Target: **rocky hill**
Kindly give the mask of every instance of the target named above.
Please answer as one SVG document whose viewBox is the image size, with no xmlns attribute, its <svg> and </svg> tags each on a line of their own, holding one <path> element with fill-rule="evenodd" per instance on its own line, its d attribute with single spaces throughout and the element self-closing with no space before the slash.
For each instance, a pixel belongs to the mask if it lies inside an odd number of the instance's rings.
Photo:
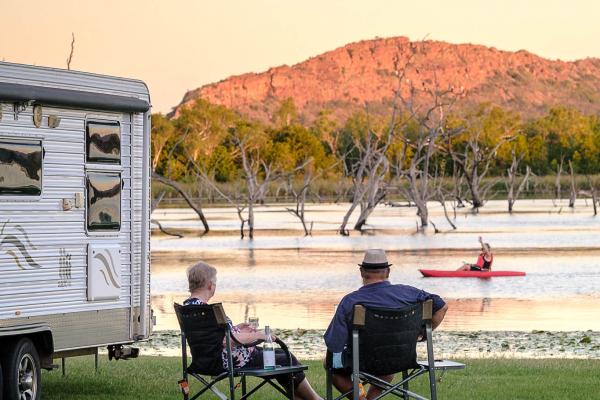
<svg viewBox="0 0 600 400">
<path fill-rule="evenodd" d="M 178 109 L 201 97 L 211 102 L 224 105 L 256 119 L 268 121 L 281 102 L 289 97 L 293 98 L 303 121 L 310 122 L 322 108 L 332 109 L 334 117 L 340 121 L 369 102 L 371 109 L 385 110 L 381 105 L 389 105 L 397 84 L 396 71 L 406 69 L 403 93 L 408 94 L 408 82 L 417 88 L 451 88 L 464 94 L 456 107 L 462 108 L 482 102 L 490 102 L 521 112 L 524 118 L 536 116 L 556 105 L 569 105 L 587 113 L 600 113 L 600 59 L 589 58 L 572 62 L 545 59 L 526 51 L 510 52 L 473 44 L 454 44 L 438 41 L 411 42 L 405 37 L 369 40 L 350 44 L 314 57 L 292 66 L 282 65 L 261 73 L 252 73 L 236 76 L 187 92 L 182 101 L 173 111 L 172 115 L 177 115 Z M 417 101 L 426 101 L 425 90 L 417 93 Z"/>
</svg>

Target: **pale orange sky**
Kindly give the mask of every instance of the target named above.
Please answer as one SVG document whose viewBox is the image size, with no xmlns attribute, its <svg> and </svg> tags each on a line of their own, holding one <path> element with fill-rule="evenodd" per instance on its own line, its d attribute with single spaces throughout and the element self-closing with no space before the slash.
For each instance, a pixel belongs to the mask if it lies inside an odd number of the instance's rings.
<svg viewBox="0 0 600 400">
<path fill-rule="evenodd" d="M 65 68 L 72 32 L 76 35 L 75 53 L 71 69 L 138 78 L 147 82 L 150 87 L 154 111 L 167 112 L 180 101 L 186 90 L 246 72 L 258 72 L 283 64 L 290 65 L 347 43 L 376 37 L 405 36 L 415 40 L 425 37 L 456 43 L 477 43 L 505 50 L 525 49 L 545 57 L 569 60 L 600 56 L 600 1 L 512 0 L 461 0 L 419 1 L 397 0 L 212 0 L 175 0 L 167 1 L 145 0 L 70 0 L 34 1 L 0 0 L 0 60 Z"/>
</svg>

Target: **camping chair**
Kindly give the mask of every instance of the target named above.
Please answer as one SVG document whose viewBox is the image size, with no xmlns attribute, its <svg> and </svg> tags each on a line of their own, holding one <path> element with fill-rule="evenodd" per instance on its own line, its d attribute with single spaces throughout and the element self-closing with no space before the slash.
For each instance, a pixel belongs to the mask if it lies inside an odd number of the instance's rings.
<svg viewBox="0 0 600 400">
<path fill-rule="evenodd" d="M 351 352 L 345 353 L 344 364 L 352 367 L 353 390 L 342 394 L 335 399 L 338 400 L 352 393 L 354 400 L 359 400 L 359 385 L 368 383 L 379 388 L 383 391 L 376 399 L 380 399 L 389 394 L 405 399 L 411 398 L 427 400 L 426 398 L 409 390 L 409 381 L 428 373 L 431 399 L 437 400 L 435 370 L 463 369 L 466 365 L 450 361 L 434 361 L 432 341 L 432 300 L 422 303 L 400 309 L 368 308 L 362 305 L 354 305 Z M 419 336 L 424 334 L 427 345 L 427 361 L 417 361 L 416 346 Z M 332 400 L 332 374 L 331 363 L 329 363 L 326 376 L 327 400 Z M 388 383 L 377 376 L 396 374 L 402 371 L 402 379 L 396 383 Z"/>
<path fill-rule="evenodd" d="M 309 367 L 302 365 L 292 366 L 290 354 L 285 344 L 279 339 L 274 340 L 287 354 L 289 361 L 289 366 L 277 366 L 273 370 L 242 368 L 234 368 L 231 350 L 232 341 L 239 343 L 231 331 L 221 304 L 181 306 L 175 303 L 174 308 L 177 316 L 181 331 L 182 361 L 182 378 L 179 382 L 184 400 L 195 400 L 209 389 L 222 400 L 235 400 L 235 390 L 241 383 L 242 391 L 241 400 L 247 399 L 267 383 L 271 385 L 288 399 L 294 400 L 293 375 Z M 202 384 L 203 388 L 190 398 L 188 380 L 188 376 L 192 376 Z M 262 382 L 247 393 L 246 376 L 262 377 Z M 215 387 L 215 383 L 228 378 L 229 388 L 229 398 Z M 290 386 L 285 388 L 281 386 L 274 379 L 276 375 L 290 375 Z M 228 370 L 223 369 L 222 355 L 224 339 L 226 344 L 228 363 Z M 189 345 L 192 358 L 192 362 L 188 366 L 187 359 L 187 345 Z M 262 340 L 244 346 L 249 347 L 258 345 Z M 236 385 L 234 379 L 240 376 L 240 383 Z M 209 376 L 206 380 L 202 375 Z"/>
</svg>

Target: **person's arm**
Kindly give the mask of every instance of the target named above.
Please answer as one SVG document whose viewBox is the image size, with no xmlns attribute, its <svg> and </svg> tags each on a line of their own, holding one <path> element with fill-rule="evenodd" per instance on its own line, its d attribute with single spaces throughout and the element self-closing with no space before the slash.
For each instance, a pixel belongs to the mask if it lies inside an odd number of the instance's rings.
<svg viewBox="0 0 600 400">
<path fill-rule="evenodd" d="M 436 329 L 440 324 L 444 318 L 448 307 L 444 300 L 438 295 L 429 293 L 423 290 L 418 289 L 414 289 L 419 291 L 416 294 L 416 298 L 418 302 L 424 302 L 428 300 L 432 300 L 432 329 Z M 424 329 L 422 334 L 418 336 L 421 341 L 424 337 Z"/>
<path fill-rule="evenodd" d="M 348 337 L 349 328 L 348 321 L 349 318 L 348 313 L 348 306 L 345 302 L 343 298 L 338 306 L 334 316 L 324 335 L 324 340 L 328 351 L 332 353 L 331 366 L 334 368 L 343 368 L 343 352 L 346 345 L 346 341 Z"/>
<path fill-rule="evenodd" d="M 444 306 L 432 314 L 432 329 L 434 330 L 440 325 L 443 320 L 448 309 L 448 308 L 447 304 L 444 304 Z"/>
<path fill-rule="evenodd" d="M 250 344 L 259 340 L 264 340 L 266 335 L 262 332 L 256 331 L 258 332 L 239 332 L 237 333 L 233 332 L 233 335 L 238 343 L 245 345 Z M 271 333 L 272 340 L 276 340 L 276 336 Z"/>
</svg>

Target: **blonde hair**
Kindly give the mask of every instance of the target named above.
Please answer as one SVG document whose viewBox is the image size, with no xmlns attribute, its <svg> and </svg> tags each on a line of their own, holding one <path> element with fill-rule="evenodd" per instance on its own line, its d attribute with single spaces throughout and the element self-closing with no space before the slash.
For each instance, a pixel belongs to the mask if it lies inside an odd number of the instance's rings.
<svg viewBox="0 0 600 400">
<path fill-rule="evenodd" d="M 216 278 L 216 274 L 217 272 L 215 268 L 204 262 L 201 261 L 191 266 L 187 270 L 187 275 L 189 286 L 189 291 L 192 292 L 197 289 L 205 287 L 209 281 L 214 281 Z"/>
</svg>

